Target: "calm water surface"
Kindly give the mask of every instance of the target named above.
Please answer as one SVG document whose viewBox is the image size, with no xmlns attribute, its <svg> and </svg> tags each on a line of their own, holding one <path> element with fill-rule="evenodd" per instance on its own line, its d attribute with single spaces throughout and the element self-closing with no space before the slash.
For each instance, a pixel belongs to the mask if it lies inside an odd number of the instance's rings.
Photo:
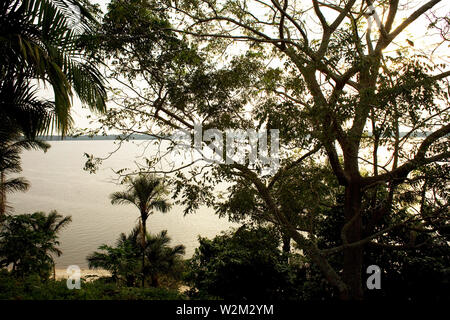
<svg viewBox="0 0 450 320">
<path fill-rule="evenodd" d="M 113 244 L 121 232 L 128 233 L 138 221 L 139 211 L 131 205 L 116 206 L 110 205 L 109 196 L 114 191 L 123 190 L 123 186 L 117 185 L 113 180 L 115 176 L 111 169 L 129 168 L 142 152 L 133 144 L 127 144 L 104 163 L 101 169 L 94 175 L 82 170 L 85 161 L 84 152 L 101 156 L 114 149 L 113 141 L 51 141 L 51 147 L 47 153 L 40 151 L 25 151 L 22 156 L 23 176 L 30 180 L 31 186 L 29 192 L 10 194 L 8 200 L 16 214 L 40 211 L 48 212 L 55 209 L 62 215 L 72 215 L 72 223 L 60 233 L 60 247 L 63 252 L 61 257 L 56 258 L 56 267 L 61 268 L 74 264 L 83 268 L 87 267 L 86 256 L 97 249 L 102 244 Z M 167 214 L 157 213 L 149 217 L 147 224 L 148 230 L 153 233 L 166 229 L 172 240 L 172 245 L 181 244 L 186 246 L 186 258 L 191 256 L 198 245 L 197 236 L 212 237 L 236 225 L 217 217 L 211 208 L 201 208 L 194 214 L 183 216 L 182 207 L 174 206 Z"/>
</svg>

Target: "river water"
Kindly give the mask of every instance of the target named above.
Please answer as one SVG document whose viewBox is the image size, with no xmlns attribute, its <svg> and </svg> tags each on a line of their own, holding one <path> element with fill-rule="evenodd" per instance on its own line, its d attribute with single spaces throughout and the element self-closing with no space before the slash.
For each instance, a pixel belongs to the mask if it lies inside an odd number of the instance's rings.
<svg viewBox="0 0 450 320">
<path fill-rule="evenodd" d="M 104 140 L 76 141 L 51 141 L 51 147 L 47 153 L 40 151 L 25 151 L 22 155 L 23 172 L 19 175 L 29 180 L 32 186 L 26 193 L 16 193 L 8 196 L 8 204 L 13 207 L 15 214 L 57 210 L 60 214 L 72 216 L 72 221 L 68 227 L 61 231 L 59 238 L 63 255 L 56 258 L 56 268 L 64 268 L 70 265 L 77 265 L 83 268 L 87 267 L 86 256 L 103 244 L 113 244 L 121 232 L 128 233 L 138 221 L 139 212 L 133 205 L 112 206 L 108 196 L 113 192 L 123 190 L 125 186 L 117 185 L 114 180 L 116 176 L 112 170 L 132 166 L 142 153 L 142 148 L 132 144 L 127 144 L 105 161 L 96 174 L 91 174 L 83 170 L 85 160 L 84 153 L 100 156 L 106 155 L 115 148 L 113 141 Z M 205 207 L 198 210 L 195 214 L 183 215 L 183 208 L 175 205 L 167 214 L 157 212 L 148 218 L 147 225 L 148 230 L 153 233 L 168 229 L 168 234 L 172 239 L 171 245 L 182 244 L 186 246 L 186 258 L 190 258 L 198 245 L 198 236 L 211 238 L 223 231 L 237 225 L 215 215 L 213 210 Z"/>
</svg>

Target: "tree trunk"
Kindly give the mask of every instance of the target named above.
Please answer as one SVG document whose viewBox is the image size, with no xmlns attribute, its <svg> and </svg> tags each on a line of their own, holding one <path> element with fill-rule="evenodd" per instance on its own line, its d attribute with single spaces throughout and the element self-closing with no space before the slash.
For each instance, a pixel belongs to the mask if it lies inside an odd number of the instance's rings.
<svg viewBox="0 0 450 320">
<path fill-rule="evenodd" d="M 348 293 L 347 297 L 342 297 L 343 299 L 354 300 L 362 300 L 363 298 L 362 276 L 363 254 L 363 246 L 344 248 L 343 275 L 343 280 L 346 284 L 348 288 Z M 350 182 L 345 191 L 345 215 L 346 231 L 343 230 L 347 243 L 352 243 L 361 240 L 362 227 L 361 206 L 361 190 L 359 184 Z"/>
<path fill-rule="evenodd" d="M 159 280 L 157 275 L 152 275 L 152 283 L 151 285 L 156 288 L 157 287 L 159 286 Z"/>
<path fill-rule="evenodd" d="M 0 174 L 0 223 L 2 222 L 5 216 L 6 210 L 6 190 L 4 189 L 5 175 L 4 171 L 1 171 Z"/>
<path fill-rule="evenodd" d="M 288 235 L 284 234 L 282 236 L 283 248 L 282 246 L 283 253 L 287 253 L 286 254 L 290 253 L 291 247 L 291 243 L 290 245 L 291 239 L 292 238 Z"/>
<path fill-rule="evenodd" d="M 288 234 L 282 233 L 282 241 L 283 243 L 282 250 L 285 255 L 285 257 L 284 258 L 286 263 L 289 263 L 289 254 L 291 250 L 291 246 L 290 241 L 291 243 L 291 238 Z"/>
<path fill-rule="evenodd" d="M 310 241 L 295 229 L 295 227 L 289 221 L 284 214 L 280 212 L 265 184 L 251 171 L 247 168 L 237 164 L 233 165 L 244 172 L 246 176 L 255 186 L 270 210 L 280 223 L 282 229 L 289 234 L 289 235 L 305 253 L 306 256 L 310 257 L 313 263 L 317 265 L 329 283 L 333 286 L 337 288 L 341 297 L 348 297 L 348 289 L 345 283 L 333 268 L 314 242 Z"/>
<path fill-rule="evenodd" d="M 146 219 L 144 215 L 142 215 L 141 218 L 141 228 L 142 232 L 141 236 L 142 236 L 141 242 L 142 248 L 142 282 L 141 284 L 143 288 L 145 284 L 145 269 L 144 271 L 145 263 L 145 255 L 146 235 L 147 234 L 146 227 Z"/>
</svg>

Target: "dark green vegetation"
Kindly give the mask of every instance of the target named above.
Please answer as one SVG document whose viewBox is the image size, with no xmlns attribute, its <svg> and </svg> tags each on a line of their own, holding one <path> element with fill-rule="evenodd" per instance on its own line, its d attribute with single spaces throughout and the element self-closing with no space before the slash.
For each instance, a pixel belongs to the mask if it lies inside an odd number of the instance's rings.
<svg viewBox="0 0 450 320">
<path fill-rule="evenodd" d="M 131 204 L 137 207 L 140 212 L 140 223 L 139 228 L 141 233 L 140 238 L 141 247 L 142 265 L 141 267 L 142 271 L 142 287 L 144 287 L 145 281 L 145 257 L 150 253 L 146 253 L 147 247 L 147 240 L 155 241 L 153 240 L 157 239 L 147 235 L 147 229 L 146 222 L 150 214 L 152 214 L 154 210 L 165 213 L 170 209 L 171 205 L 164 197 L 168 195 L 168 191 L 162 180 L 154 176 L 145 175 L 141 174 L 135 178 L 132 178 L 126 181 L 129 186 L 126 192 L 116 192 L 111 195 L 111 204 Z M 154 271 L 151 276 L 153 285 L 157 287 L 157 276 Z M 165 234 L 161 234 L 157 242 L 161 242 L 161 245 L 169 239 L 165 238 Z M 136 244 L 137 240 L 133 242 Z"/>
<path fill-rule="evenodd" d="M 6 263 L 14 264 L 11 276 L 25 283 L 29 273 L 37 274 L 46 283 L 52 261 L 47 253 L 55 250 L 55 237 L 45 242 L 41 233 L 30 242 L 19 236 L 29 222 L 7 218 L 6 193 L 28 189 L 25 179 L 7 180 L 7 174 L 20 172 L 20 151 L 26 148 L 48 148 L 35 137 L 54 128 L 64 135 L 70 127 L 71 90 L 93 110 L 105 112 L 90 134 L 106 134 L 112 130 L 121 132 L 118 141 L 123 143 L 135 135 L 149 135 L 151 144 L 181 129 L 190 132 L 201 122 L 203 129 L 279 129 L 280 167 L 268 174 L 262 161 L 225 164 L 196 161 L 168 164 L 163 152 L 145 158 L 137 169 L 119 170 L 129 189 L 112 195 L 112 203 L 133 203 L 140 212 L 140 226 L 128 235 L 121 235 L 115 246 L 104 245 L 89 257 L 90 266 L 111 270 L 112 277 L 88 285 L 143 292 L 161 286 L 176 287 L 184 273 L 191 298 L 249 299 L 262 297 L 277 300 L 358 300 L 365 299 L 449 301 L 449 263 L 450 111 L 448 65 L 439 62 L 448 55 L 450 24 L 447 11 L 439 7 L 445 0 L 426 0 L 407 10 L 408 0 L 367 1 L 363 0 L 306 1 L 198 0 L 111 0 L 104 15 L 86 1 L 81 7 L 77 1 L 9 0 L 0 5 L 1 43 L 0 115 L 0 150 L 2 241 L 19 237 L 17 244 L 40 264 L 34 265 L 11 246 L 3 247 Z M 164 177 L 174 200 L 190 214 L 204 204 L 234 221 L 253 225 L 212 239 L 201 239 L 199 249 L 183 270 L 180 258 L 183 247 L 169 247 L 167 234 L 152 235 L 146 232 L 146 220 L 153 210 L 165 212 L 170 208 L 160 175 Z M 373 263 L 381 267 L 381 290 L 368 290 L 366 268 Z M 51 102 L 38 97 L 35 81 L 47 82 L 55 92 Z M 96 68 L 103 61 L 105 76 L 111 83 L 109 110 L 105 110 L 105 91 L 101 74 Z M 82 18 L 74 28 L 68 4 L 78 6 Z M 424 43 L 421 48 L 405 35 L 411 26 Z M 86 169 L 93 172 L 102 161 L 89 154 Z M 229 188 L 218 197 L 216 187 L 225 183 Z M 38 251 L 40 241 L 47 246 Z"/>
<path fill-rule="evenodd" d="M 306 274 L 302 264 L 297 260 L 302 258 L 284 253 L 280 249 L 280 235 L 272 228 L 249 228 L 241 227 L 241 229 L 218 236 L 211 240 L 200 238 L 200 245 L 193 258 L 189 261 L 186 276 L 187 283 L 191 285 L 190 295 L 195 298 L 214 298 L 247 300 L 251 299 L 286 300 L 300 300 L 302 293 Z"/>
<path fill-rule="evenodd" d="M 185 279 L 191 288 L 187 295 L 194 299 L 234 299 L 243 300 L 254 299 L 278 301 L 333 301 L 340 298 L 322 276 L 319 269 L 307 258 L 299 254 L 287 253 L 281 250 L 281 236 L 271 228 L 250 228 L 242 227 L 236 231 L 218 236 L 211 240 L 200 238 L 200 245 L 193 258 L 189 261 Z M 408 252 L 383 250 L 382 247 L 372 246 L 367 249 L 365 259 L 365 267 L 372 264 L 380 266 L 382 273 L 382 290 L 364 290 L 368 300 L 394 301 L 448 301 L 448 294 L 450 274 L 448 249 L 440 243 L 430 242 L 423 250 L 412 250 Z M 330 220 L 318 233 L 322 236 L 320 242 L 330 244 L 339 240 L 339 236 L 331 229 L 332 225 Z M 336 268 L 342 268 L 342 261 L 339 256 L 329 262 Z M 331 211 L 326 214 L 332 220 L 339 219 L 339 211 Z"/>
<path fill-rule="evenodd" d="M 26 275 L 33 274 L 38 275 L 41 279 L 46 280 L 53 272 L 54 266 L 54 262 L 52 254 L 58 256 L 62 253 L 58 248 L 59 243 L 57 239 L 57 234 L 71 221 L 71 217 L 64 217 L 53 211 L 47 215 L 41 212 L 37 212 L 32 214 L 28 214 L 9 216 L 3 221 L 0 227 L 0 267 L 3 268 L 11 266 L 11 274 L 16 277 L 24 278 Z"/>
<path fill-rule="evenodd" d="M 178 245 L 172 248 L 168 246 L 171 240 L 167 235 L 167 231 L 163 231 L 155 236 L 147 233 L 144 245 L 141 239 L 142 233 L 139 227 L 135 227 L 129 235 L 121 234 L 116 243 L 115 247 L 103 245 L 98 248 L 103 252 L 95 252 L 87 257 L 90 269 L 100 268 L 111 272 L 111 280 L 118 284 L 129 286 L 137 286 L 140 281 L 142 287 L 148 284 L 152 287 L 159 287 L 162 279 L 166 286 L 176 286 L 183 270 L 183 262 L 181 258 L 184 253 L 185 249 L 183 245 Z"/>
<path fill-rule="evenodd" d="M 7 0 L 2 2 L 0 9 L 1 37 L 1 88 L 2 118 L 13 125 L 24 134 L 33 136 L 41 132 L 47 132 L 52 126 L 65 135 L 71 125 L 70 110 L 74 93 L 79 97 L 81 101 L 94 110 L 104 111 L 106 94 L 103 84 L 103 78 L 95 66 L 94 61 L 88 61 L 81 45 L 82 39 L 92 33 L 96 22 L 89 12 L 75 0 L 63 1 L 41 0 Z M 38 95 L 37 88 L 38 81 L 51 86 L 54 94 L 54 101 L 43 99 Z M 70 8 L 76 7 L 80 8 L 78 16 L 74 15 Z"/>
<path fill-rule="evenodd" d="M 89 281 L 82 281 L 80 290 L 67 290 L 66 280 L 55 281 L 49 280 L 44 282 L 40 279 L 31 275 L 23 279 L 18 279 L 13 277 L 4 270 L 0 271 L 0 299 L 31 300 L 175 300 L 186 299 L 186 297 L 175 290 L 171 290 L 160 288 L 146 288 L 124 287 L 103 280 Z"/>
<path fill-rule="evenodd" d="M 168 246 L 170 239 L 165 231 L 154 236 L 147 234 L 145 249 L 145 265 L 142 271 L 141 258 L 142 249 L 139 228 L 135 228 L 129 236 L 121 235 L 115 247 L 105 245 L 100 247 L 103 252 L 95 252 L 88 257 L 89 266 L 93 268 L 100 268 L 110 271 L 112 276 L 92 280 L 88 279 L 82 281 L 81 290 L 68 290 L 66 280 L 57 280 L 53 279 L 54 265 L 54 256 L 58 256 L 62 253 L 58 248 L 59 244 L 57 234 L 71 221 L 71 217 L 63 217 L 54 211 L 47 215 L 40 212 L 29 214 L 9 216 L 5 219 L 0 227 L 0 299 L 128 299 L 137 300 L 148 299 L 155 300 L 182 299 L 187 298 L 177 291 L 184 267 L 181 256 L 184 252 L 184 247 L 180 245 L 172 248 Z M 150 287 L 138 288 L 142 274 L 144 275 L 145 285 L 150 284 Z"/>
</svg>

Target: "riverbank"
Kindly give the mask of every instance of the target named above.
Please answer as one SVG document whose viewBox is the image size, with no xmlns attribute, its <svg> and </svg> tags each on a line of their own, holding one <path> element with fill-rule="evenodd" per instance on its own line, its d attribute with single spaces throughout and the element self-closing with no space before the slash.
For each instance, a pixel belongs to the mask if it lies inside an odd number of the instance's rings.
<svg viewBox="0 0 450 320">
<path fill-rule="evenodd" d="M 109 271 L 101 269 L 97 269 L 93 270 L 89 269 L 80 269 L 80 273 L 81 273 L 80 277 L 85 279 L 87 281 L 93 280 L 97 279 L 101 277 L 107 277 L 111 275 Z M 55 279 L 58 280 L 69 279 L 67 278 L 71 275 L 67 272 L 67 269 L 55 269 Z M 188 286 L 184 285 L 180 285 L 178 289 L 179 293 L 184 293 L 190 289 Z"/>
<path fill-rule="evenodd" d="M 110 271 L 99 269 L 92 270 L 90 269 L 80 269 L 80 277 L 85 279 L 87 280 L 91 279 L 94 280 L 100 277 L 107 277 L 111 275 Z M 55 278 L 58 280 L 65 279 L 69 278 L 70 274 L 70 273 L 67 272 L 67 269 L 55 269 Z"/>
</svg>

